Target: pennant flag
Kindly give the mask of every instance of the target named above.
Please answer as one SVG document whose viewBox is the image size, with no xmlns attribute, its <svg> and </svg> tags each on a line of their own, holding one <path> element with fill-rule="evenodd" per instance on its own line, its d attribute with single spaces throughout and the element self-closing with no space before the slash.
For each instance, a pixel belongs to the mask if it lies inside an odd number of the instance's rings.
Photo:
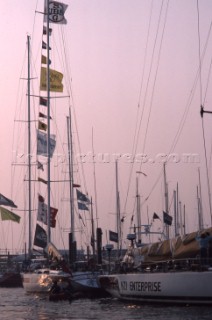
<svg viewBox="0 0 212 320">
<path fill-rule="evenodd" d="M 153 216 L 153 220 L 158 219 L 160 220 L 159 216 L 154 212 Z"/>
<path fill-rule="evenodd" d="M 48 223 L 47 212 L 48 206 L 44 203 L 44 199 L 40 194 L 38 197 L 38 209 L 37 220 L 41 222 L 42 222 L 47 225 Z M 58 210 L 58 209 L 51 207 L 50 208 L 50 227 L 55 228 L 56 224 L 56 217 Z"/>
<path fill-rule="evenodd" d="M 40 97 L 40 105 L 45 106 L 47 106 L 47 99 L 46 99 L 42 97 Z"/>
<path fill-rule="evenodd" d="M 76 190 L 77 196 L 77 200 L 85 202 L 90 203 L 90 201 L 85 194 L 84 194 L 77 189 Z"/>
<path fill-rule="evenodd" d="M 78 209 L 81 210 L 85 210 L 89 211 L 88 207 L 83 203 L 79 202 L 78 203 Z"/>
<path fill-rule="evenodd" d="M 1 216 L 1 220 L 11 220 L 15 222 L 20 223 L 20 216 L 19 216 L 16 214 L 10 211 L 3 207 L 0 207 Z"/>
<path fill-rule="evenodd" d="M 42 163 L 38 161 L 37 164 L 37 169 L 42 169 L 40 170 L 44 171 L 44 168 Z"/>
<path fill-rule="evenodd" d="M 37 155 L 42 155 L 46 157 L 47 157 L 47 134 L 42 132 L 38 130 L 37 131 Z M 55 135 L 50 135 L 50 157 L 52 157 L 55 149 L 56 145 Z"/>
<path fill-rule="evenodd" d="M 76 188 L 80 187 L 80 185 L 75 183 L 73 183 L 73 187 Z"/>
<path fill-rule="evenodd" d="M 114 242 L 118 243 L 118 233 L 114 232 L 109 230 L 109 240 Z"/>
<path fill-rule="evenodd" d="M 9 199 L 4 196 L 5 195 L 0 194 L 0 205 L 9 206 L 14 208 L 18 208 L 17 207 L 12 200 Z"/>
<path fill-rule="evenodd" d="M 47 44 L 43 41 L 42 42 L 42 49 L 47 49 L 48 48 Z M 50 46 L 49 49 L 50 50 L 51 50 Z"/>
<path fill-rule="evenodd" d="M 49 70 L 50 76 L 50 91 L 53 92 L 63 92 L 63 83 L 62 85 L 63 74 L 55 70 L 51 69 Z M 47 70 L 45 67 L 41 67 L 40 82 L 40 90 L 43 91 L 47 91 Z"/>
<path fill-rule="evenodd" d="M 38 181 L 40 182 L 44 182 L 42 183 L 47 184 L 47 181 L 42 178 L 38 177 Z"/>
<path fill-rule="evenodd" d="M 44 123 L 40 121 L 38 123 L 38 129 L 41 130 L 46 131 L 47 129 L 47 124 Z"/>
<path fill-rule="evenodd" d="M 49 21 L 53 23 L 64 24 L 68 23 L 67 22 L 64 15 L 66 10 L 68 6 L 66 4 L 55 1 L 49 1 L 49 10 L 45 5 L 45 13 L 44 20 L 46 23 L 47 19 L 47 15 L 49 11 Z"/>
<path fill-rule="evenodd" d="M 167 213 L 163 211 L 163 222 L 168 225 L 171 226 L 172 222 L 172 218 L 173 220 L 172 216 L 168 215 Z"/>
<path fill-rule="evenodd" d="M 47 35 L 47 27 L 45 26 L 43 26 L 43 34 L 46 35 Z M 52 30 L 53 29 L 49 28 L 49 34 L 51 37 Z"/>
<path fill-rule="evenodd" d="M 41 63 L 43 64 L 47 64 L 47 57 L 43 55 L 41 57 Z M 49 58 L 49 66 L 51 64 L 51 60 Z"/>
<path fill-rule="evenodd" d="M 47 115 L 43 114 L 44 113 L 39 112 L 39 117 L 46 119 L 48 119 Z M 51 119 L 52 119 L 51 115 L 50 118 Z"/>
<path fill-rule="evenodd" d="M 47 234 L 45 230 L 38 224 L 36 224 L 35 236 L 34 241 L 34 245 L 39 246 L 37 247 L 45 248 L 47 245 Z"/>
</svg>

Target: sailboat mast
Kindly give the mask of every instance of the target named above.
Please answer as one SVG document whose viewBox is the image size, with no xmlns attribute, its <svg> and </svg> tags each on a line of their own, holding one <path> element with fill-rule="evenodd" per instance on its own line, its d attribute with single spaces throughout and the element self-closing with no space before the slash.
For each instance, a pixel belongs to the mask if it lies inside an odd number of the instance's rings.
<svg viewBox="0 0 212 320">
<path fill-rule="evenodd" d="M 46 0 L 46 4 L 47 24 L 47 195 L 48 199 L 47 208 L 47 218 L 48 223 L 47 228 L 48 226 L 47 233 L 47 242 L 48 244 L 51 240 L 51 236 L 50 219 L 50 202 L 51 204 L 50 197 L 50 73 L 49 60 L 50 62 L 49 55 L 50 42 L 49 31 L 49 4 L 49 0 Z"/>
<path fill-rule="evenodd" d="M 177 216 L 177 196 L 176 192 L 177 193 L 175 189 L 173 193 L 174 205 L 174 220 L 175 234 L 175 238 L 178 234 L 178 230 L 177 225 L 178 227 Z"/>
<path fill-rule="evenodd" d="M 95 256 L 96 247 L 95 244 L 95 240 L 94 225 L 93 211 L 93 207 L 92 198 L 91 196 L 91 225 L 92 237 L 91 235 L 92 240 L 93 256 L 94 258 Z"/>
<path fill-rule="evenodd" d="M 200 230 L 203 229 L 204 224 L 203 219 L 203 215 L 202 200 L 201 184 L 200 173 L 200 168 L 198 168 L 198 172 L 199 186 L 199 214 L 200 226 Z"/>
<path fill-rule="evenodd" d="M 117 159 L 115 163 L 116 179 L 116 210 L 117 226 L 117 232 L 118 236 L 117 249 L 119 252 L 121 240 L 120 237 L 121 239 L 120 221 L 120 200 L 119 196 L 118 179 L 118 163 Z"/>
<path fill-rule="evenodd" d="M 93 127 L 92 130 L 92 146 L 93 162 L 93 170 L 94 184 L 94 188 L 95 200 L 94 198 L 95 205 L 96 221 L 97 229 L 98 227 L 98 215 L 97 200 L 97 191 L 96 176 L 95 166 L 94 151 L 94 144 L 93 131 Z"/>
<path fill-rule="evenodd" d="M 138 189 L 138 177 L 136 177 L 136 196 L 137 212 L 137 220 L 138 236 L 138 243 L 141 243 L 141 219 L 140 204 L 140 197 Z"/>
<path fill-rule="evenodd" d="M 71 118 L 71 111 L 69 108 L 69 117 L 67 117 L 67 130 L 68 148 L 68 154 L 69 172 L 70 190 L 70 202 L 71 220 L 71 226 L 72 242 L 76 241 L 75 240 L 75 236 L 74 219 L 74 204 L 73 185 L 73 158 L 72 139 Z"/>
<path fill-rule="evenodd" d="M 164 187 L 165 193 L 164 191 L 165 203 L 165 210 L 168 215 L 169 208 L 168 203 L 169 203 L 168 196 L 168 187 L 166 177 L 166 165 L 164 162 Z M 166 225 L 166 235 L 168 239 L 169 237 L 169 227 L 170 226 Z"/>
<path fill-rule="evenodd" d="M 27 36 L 27 40 L 28 58 L 28 76 L 27 80 L 28 84 L 27 83 L 28 101 L 28 186 L 29 192 L 28 196 L 29 196 L 28 200 L 29 220 L 29 245 L 28 252 L 29 258 L 31 255 L 32 245 L 32 241 L 31 237 L 32 231 L 31 212 L 32 214 L 31 205 L 31 121 L 30 102 L 30 79 L 31 81 L 30 72 L 31 74 L 30 65 L 30 36 Z"/>
</svg>

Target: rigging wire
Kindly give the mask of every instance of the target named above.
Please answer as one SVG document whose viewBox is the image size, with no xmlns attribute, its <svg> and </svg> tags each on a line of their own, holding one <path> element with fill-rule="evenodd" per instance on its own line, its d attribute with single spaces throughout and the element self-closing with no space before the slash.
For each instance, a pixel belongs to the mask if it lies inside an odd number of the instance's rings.
<svg viewBox="0 0 212 320">
<path fill-rule="evenodd" d="M 178 142 L 182 132 L 186 119 L 188 115 L 189 110 L 191 106 L 192 100 L 193 102 L 194 95 L 197 85 L 198 80 L 200 76 L 201 70 L 201 64 L 200 64 L 197 71 L 196 76 L 194 80 L 193 86 L 191 91 L 186 105 L 185 110 L 182 116 L 178 129 L 170 149 L 170 152 L 173 152 Z M 163 173 L 163 170 L 161 170 L 161 171 L 147 196 L 144 201 L 145 202 L 148 200 L 158 183 Z M 208 43 L 211 32 L 211 28 L 212 24 L 210 24 L 209 30 L 207 36 L 207 37 L 202 55 L 200 58 L 200 61 L 203 61 L 205 56 L 206 50 L 208 46 Z M 209 74 L 211 70 L 212 61 L 210 65 L 210 69 Z M 127 195 L 128 197 L 129 190 L 129 186 Z M 207 84 L 207 90 L 208 88 L 208 82 Z M 209 186 L 209 182 L 208 180 L 208 184 Z M 143 202 L 142 206 L 144 204 Z M 132 175 L 132 170 L 131 173 Z"/>
<path fill-rule="evenodd" d="M 66 35 L 63 28 L 61 28 L 61 35 L 59 38 L 61 42 L 60 48 L 64 49 L 63 50 L 63 55 L 60 55 L 65 58 L 63 59 L 61 64 L 63 65 L 64 75 L 64 80 L 66 84 L 67 90 L 68 91 L 70 107 L 72 111 L 72 118 L 71 120 L 73 123 L 72 127 L 74 127 L 74 132 L 76 136 L 77 140 L 77 147 L 79 151 L 79 154 L 83 154 L 81 152 L 81 148 L 79 134 L 78 126 L 77 121 L 75 109 L 75 105 L 73 91 L 72 75 L 71 69 L 71 65 L 68 58 L 69 57 L 68 52 L 68 50 L 66 40 Z M 86 218 L 82 219 L 82 216 L 75 207 L 75 212 L 78 212 L 79 219 L 78 221 L 81 226 L 77 226 L 79 230 L 84 230 L 81 232 L 83 232 L 85 236 L 85 240 L 87 247 L 89 244 L 88 239 L 90 239 L 89 232 L 88 223 L 88 219 Z M 80 184 L 81 188 L 84 185 L 85 193 L 88 194 L 87 190 L 85 174 L 83 163 L 82 161 L 77 161 L 77 156 L 76 159 L 76 164 L 80 170 L 80 171 L 76 170 L 79 174 L 78 180 Z M 76 148 L 76 144 L 74 143 L 75 148 L 74 150 L 74 154 L 77 154 Z M 87 215 L 85 212 L 83 216 Z M 81 182 L 82 179 L 82 184 Z"/>
<path fill-rule="evenodd" d="M 200 106 L 204 106 L 203 96 L 202 89 L 202 69 L 201 52 L 200 54 L 201 49 L 200 32 L 200 21 L 199 4 L 199 0 L 197 0 L 197 7 L 198 25 L 198 39 L 199 63 L 199 67 L 200 73 L 199 77 L 200 95 Z M 203 136 L 204 152 L 205 157 L 206 173 L 207 184 L 209 205 L 210 214 L 211 220 L 211 225 L 212 223 L 212 210 L 211 201 L 210 182 L 209 177 L 208 162 L 207 157 L 206 142 L 204 125 L 203 116 L 202 117 L 202 132 Z M 208 77 L 208 82 L 206 88 L 206 93 L 207 91 L 209 80 L 209 75 Z M 209 72 L 211 69 L 211 63 L 210 65 Z M 206 94 L 205 92 L 205 96 L 206 98 Z"/>
<path fill-rule="evenodd" d="M 152 0 L 151 5 L 150 12 L 150 16 L 148 26 L 148 28 L 146 42 L 144 55 L 144 59 L 143 66 L 141 74 L 141 82 L 138 100 L 138 105 L 136 117 L 136 122 L 134 135 L 133 140 L 132 154 L 136 153 L 135 152 L 136 146 L 137 135 L 139 134 L 139 130 L 138 125 L 139 125 L 138 121 L 139 117 L 140 107 L 141 95 L 143 90 L 144 82 L 144 77 L 146 66 L 147 54 L 149 45 L 150 31 L 151 23 L 152 19 L 153 7 L 153 1 L 155 0 Z M 143 107 L 142 111 L 140 122 L 142 121 L 144 112 L 144 108 Z"/>
<path fill-rule="evenodd" d="M 175 136 L 172 144 L 169 151 L 169 154 L 173 152 L 180 138 L 183 128 L 189 112 L 194 96 L 196 90 L 200 72 L 200 68 L 198 67 L 194 81 L 191 89 L 190 94 L 187 101 L 185 109 L 181 118 L 179 126 Z M 204 49 L 201 56 L 201 61 L 203 62 L 205 56 L 209 41 L 210 33 L 211 35 L 212 26 L 212 22 L 211 22 L 207 36 L 205 44 Z M 156 179 L 145 200 L 146 201 L 148 200 L 158 183 L 163 173 L 163 172 L 162 168 L 161 171 Z"/>
<path fill-rule="evenodd" d="M 148 115 L 147 124 L 144 139 L 143 148 L 143 152 L 144 154 L 146 144 L 147 136 L 149 125 L 152 108 L 153 104 L 153 100 L 155 89 L 157 77 L 159 66 L 161 53 L 163 40 L 164 36 L 165 28 L 167 20 L 168 10 L 169 5 L 169 1 L 168 0 L 165 13 L 165 17 L 164 22 L 162 34 L 160 42 L 159 50 L 158 54 L 157 65 L 155 74 L 154 79 L 152 92 L 150 102 L 149 114 Z M 141 162 L 140 166 L 140 170 L 141 170 L 142 162 Z M 158 27 L 159 29 L 159 26 Z"/>
<path fill-rule="evenodd" d="M 144 95 L 144 99 L 142 112 L 137 130 L 135 140 L 134 138 L 135 142 L 133 145 L 134 149 L 132 152 L 133 156 L 134 159 L 137 149 L 139 140 L 139 136 L 142 122 L 143 118 L 144 110 L 146 108 L 146 104 L 148 89 L 149 89 L 150 79 L 152 72 L 153 68 L 153 64 L 156 52 L 156 45 L 158 41 L 159 34 L 162 17 L 163 10 L 164 6 L 164 0 L 163 0 L 160 7 L 160 11 L 158 19 L 156 34 L 155 36 L 153 48 L 150 61 L 150 68 L 148 74 L 147 82 L 145 91 Z M 126 198 L 124 206 L 124 211 L 126 211 L 126 209 L 129 193 L 132 177 L 134 162 L 133 160 L 132 165 L 130 171 Z M 151 12 L 149 21 L 148 34 L 145 56 L 146 56 L 147 48 L 149 41 L 150 31 L 149 33 L 152 16 L 152 11 L 153 9 L 151 5 Z M 168 0 L 167 4 L 166 17 L 165 15 L 164 27 L 167 17 L 167 12 L 168 8 L 169 0 Z M 162 42 L 163 38 L 163 34 L 160 43 L 160 51 L 161 49 Z M 139 101 L 141 97 L 141 96 L 140 92 L 139 95 Z M 145 144 L 144 144 L 143 148 L 143 152 L 144 152 Z M 158 65 L 159 63 L 159 58 L 157 61 Z M 143 81 L 143 74 L 142 76 L 142 83 Z M 141 84 L 141 89 L 143 86 L 143 84 Z M 155 77 L 155 82 L 156 80 L 156 75 Z M 164 33 L 164 29 L 163 27 L 163 31 Z M 158 71 L 158 67 L 157 65 L 157 69 Z M 149 111 L 149 115 L 150 117 L 150 113 Z M 154 88 L 153 91 L 154 93 Z M 151 106 L 150 109 L 151 111 Z"/>
</svg>

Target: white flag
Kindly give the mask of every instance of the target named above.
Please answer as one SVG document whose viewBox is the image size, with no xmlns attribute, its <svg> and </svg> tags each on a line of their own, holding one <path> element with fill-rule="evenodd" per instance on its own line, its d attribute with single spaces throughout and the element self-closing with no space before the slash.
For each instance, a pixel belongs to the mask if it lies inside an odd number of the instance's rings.
<svg viewBox="0 0 212 320">
<path fill-rule="evenodd" d="M 41 195 L 38 195 L 38 207 L 37 220 L 47 225 L 48 223 L 47 212 L 48 208 L 46 203 L 45 205 L 44 199 Z M 55 228 L 56 224 L 56 220 L 55 220 L 58 210 L 58 209 L 51 207 L 50 208 L 50 227 Z"/>
<path fill-rule="evenodd" d="M 38 209 L 37 220 L 44 223 L 45 224 L 47 224 L 47 206 L 44 202 L 44 198 L 40 195 L 38 197 Z"/>
<path fill-rule="evenodd" d="M 47 134 L 38 130 L 37 131 L 37 155 L 42 155 L 46 157 L 48 156 L 47 151 Z M 56 144 L 55 135 L 50 135 L 50 142 L 49 140 L 50 146 L 50 157 L 52 157 L 55 149 Z"/>
<path fill-rule="evenodd" d="M 54 1 L 49 1 L 49 21 L 53 23 L 66 24 L 67 22 L 64 15 L 66 10 L 68 6 L 68 5 L 65 4 L 60 2 Z M 45 5 L 45 16 L 44 20 L 46 23 L 47 19 L 47 15 L 48 11 Z"/>
</svg>

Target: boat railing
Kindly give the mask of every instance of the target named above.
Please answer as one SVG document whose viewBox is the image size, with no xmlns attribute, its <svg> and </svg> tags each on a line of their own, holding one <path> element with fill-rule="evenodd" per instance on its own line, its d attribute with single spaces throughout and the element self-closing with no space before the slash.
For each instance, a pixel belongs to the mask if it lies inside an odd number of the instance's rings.
<svg viewBox="0 0 212 320">
<path fill-rule="evenodd" d="M 145 273 L 164 272 L 169 272 L 192 271 L 201 271 L 212 270 L 212 259 L 208 259 L 206 260 L 202 259 L 198 256 L 194 258 L 175 259 L 159 261 L 141 262 L 139 264 L 135 265 L 133 264 L 131 265 L 123 263 L 120 263 L 119 266 L 116 266 L 116 270 L 114 270 L 114 273 L 147 272 Z"/>
</svg>

